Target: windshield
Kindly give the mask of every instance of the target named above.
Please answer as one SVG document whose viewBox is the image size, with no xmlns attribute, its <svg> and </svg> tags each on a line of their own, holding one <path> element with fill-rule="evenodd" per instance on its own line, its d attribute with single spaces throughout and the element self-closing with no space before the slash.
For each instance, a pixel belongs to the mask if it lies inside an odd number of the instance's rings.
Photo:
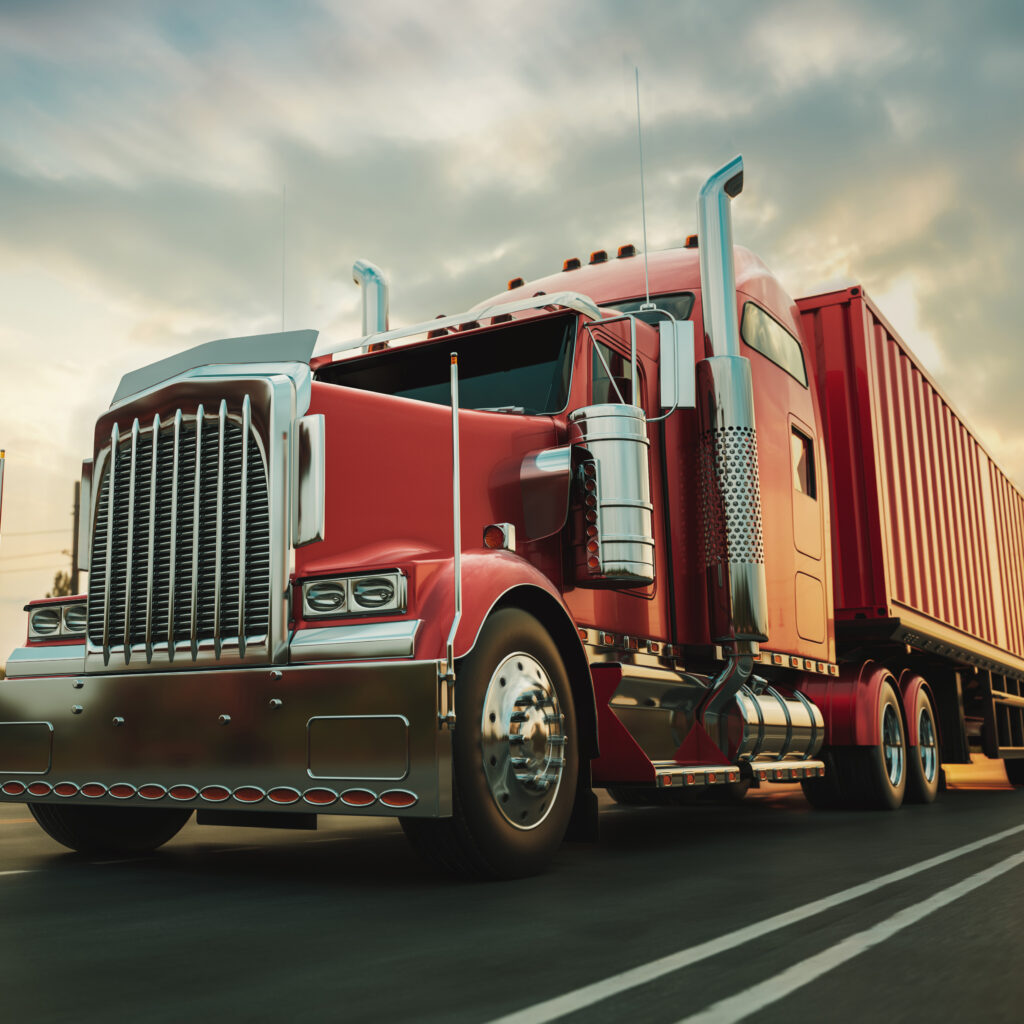
<svg viewBox="0 0 1024 1024">
<path fill-rule="evenodd" d="M 656 305 L 657 309 L 667 311 L 677 320 L 685 320 L 689 318 L 694 302 L 694 295 L 690 293 L 678 293 L 674 294 L 652 295 L 650 301 Z M 646 301 L 643 297 L 639 298 L 602 304 L 602 309 L 613 309 L 623 313 L 633 313 L 642 321 L 653 324 L 664 318 L 655 311 L 641 311 L 641 307 Z"/>
<path fill-rule="evenodd" d="M 450 405 L 450 352 L 459 353 L 460 408 L 546 415 L 562 411 L 567 406 L 577 323 L 572 315 L 538 321 L 515 322 L 475 336 L 448 335 L 434 343 L 393 349 L 374 355 L 326 365 L 317 372 L 317 379 L 343 386 L 443 405 Z"/>
</svg>

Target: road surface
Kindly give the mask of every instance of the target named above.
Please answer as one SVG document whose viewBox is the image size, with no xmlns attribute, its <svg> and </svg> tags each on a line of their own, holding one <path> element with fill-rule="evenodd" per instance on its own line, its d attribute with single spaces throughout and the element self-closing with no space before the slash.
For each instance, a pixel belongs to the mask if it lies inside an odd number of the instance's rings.
<svg viewBox="0 0 1024 1024">
<path fill-rule="evenodd" d="M 83 858 L 62 849 L 39 830 L 22 805 L 0 805 L 0 1020 L 6 1022 L 357 1021 L 675 1022 L 912 1021 L 1015 1022 L 1024 1019 L 1024 792 L 1009 789 L 998 763 L 950 771 L 951 788 L 932 807 L 908 807 L 897 813 L 812 812 L 796 786 L 769 786 L 734 806 L 627 810 L 602 800 L 600 843 L 565 846 L 547 875 L 498 885 L 439 880 L 416 861 L 396 824 L 389 820 L 326 821 L 316 833 L 189 826 L 153 858 L 117 860 Z"/>
</svg>

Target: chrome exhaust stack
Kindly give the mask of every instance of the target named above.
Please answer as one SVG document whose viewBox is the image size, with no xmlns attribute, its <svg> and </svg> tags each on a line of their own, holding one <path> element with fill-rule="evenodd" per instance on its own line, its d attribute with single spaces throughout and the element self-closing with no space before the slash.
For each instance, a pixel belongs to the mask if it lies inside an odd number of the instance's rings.
<svg viewBox="0 0 1024 1024">
<path fill-rule="evenodd" d="M 700 477 L 710 624 L 713 642 L 722 645 L 730 661 L 713 683 L 701 711 L 701 720 L 712 739 L 725 750 L 726 714 L 735 697 L 750 676 L 758 643 L 767 640 L 767 594 L 763 547 L 756 429 L 750 364 L 740 351 L 730 202 L 743 188 L 743 161 L 739 155 L 710 176 L 701 188 L 698 199 L 698 232 L 704 329 L 710 340 L 713 355 L 697 364 L 697 386 L 700 415 Z"/>
<path fill-rule="evenodd" d="M 381 269 L 367 260 L 359 259 L 353 265 L 353 281 L 362 288 L 362 337 L 387 332 L 389 325 L 389 292 L 386 279 Z"/>
</svg>

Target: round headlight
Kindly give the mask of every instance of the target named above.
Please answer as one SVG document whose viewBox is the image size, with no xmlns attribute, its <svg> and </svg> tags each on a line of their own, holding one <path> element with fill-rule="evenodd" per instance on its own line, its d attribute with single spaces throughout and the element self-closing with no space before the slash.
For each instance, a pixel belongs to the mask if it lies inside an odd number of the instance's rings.
<svg viewBox="0 0 1024 1024">
<path fill-rule="evenodd" d="M 370 577 L 355 581 L 353 588 L 353 596 L 356 603 L 365 608 L 377 608 L 388 604 L 393 600 L 395 593 L 394 583 L 390 579 L 382 577 Z"/>
<path fill-rule="evenodd" d="M 331 581 L 311 584 L 305 589 L 305 601 L 308 609 L 320 614 L 339 613 L 345 609 L 346 597 L 344 585 L 337 582 Z"/>
<path fill-rule="evenodd" d="M 35 610 L 30 615 L 30 623 L 32 632 L 39 635 L 49 635 L 57 633 L 60 627 L 60 607 L 49 606 Z"/>
<path fill-rule="evenodd" d="M 64 613 L 64 626 L 66 631 L 70 633 L 84 633 L 86 627 L 87 613 L 86 603 L 77 603 L 72 605 L 66 606 Z"/>
</svg>

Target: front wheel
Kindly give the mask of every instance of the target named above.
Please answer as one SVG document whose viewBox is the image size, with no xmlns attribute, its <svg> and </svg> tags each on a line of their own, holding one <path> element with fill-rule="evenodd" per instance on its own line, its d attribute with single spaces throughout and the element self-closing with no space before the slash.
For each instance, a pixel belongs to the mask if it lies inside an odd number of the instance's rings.
<svg viewBox="0 0 1024 1024">
<path fill-rule="evenodd" d="M 191 815 L 191 810 L 94 806 L 37 804 L 29 803 L 28 807 L 32 815 L 47 834 L 59 843 L 75 851 L 86 854 L 137 854 L 151 852 L 169 840 L 181 830 Z"/>
<path fill-rule="evenodd" d="M 505 607 L 487 620 L 471 653 L 458 665 L 455 689 L 456 724 L 453 736 L 453 816 L 445 819 L 401 818 L 402 827 L 417 853 L 446 872 L 481 878 L 516 878 L 538 873 L 547 865 L 563 839 L 574 804 L 578 773 L 576 721 L 568 678 L 554 642 L 538 620 L 518 609 Z"/>
</svg>

